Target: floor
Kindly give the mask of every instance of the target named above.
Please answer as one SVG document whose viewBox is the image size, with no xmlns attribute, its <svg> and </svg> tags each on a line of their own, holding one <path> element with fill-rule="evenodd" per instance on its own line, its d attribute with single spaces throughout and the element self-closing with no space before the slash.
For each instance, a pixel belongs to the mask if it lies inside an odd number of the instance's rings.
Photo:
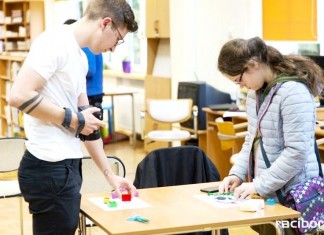
<svg viewBox="0 0 324 235">
<path fill-rule="evenodd" d="M 110 144 L 105 145 L 105 150 L 108 155 L 113 155 L 121 158 L 125 165 L 127 174 L 125 175 L 133 182 L 137 164 L 141 161 L 146 154 L 143 150 L 143 145 L 141 141 L 137 141 L 137 144 L 135 148 L 131 146 L 128 140 Z M 19 200 L 16 198 L 8 198 L 4 199 L 0 199 L 0 235 L 16 235 L 20 234 L 19 215 Z M 23 216 L 24 220 L 24 235 L 32 235 L 31 226 L 32 228 L 32 223 L 31 216 L 28 211 L 28 205 L 24 202 L 23 210 L 24 210 Z M 253 235 L 257 234 L 248 227 L 244 227 L 240 228 L 230 229 L 230 235 Z M 104 235 L 105 233 L 97 227 L 93 227 L 91 230 L 91 235 Z"/>
</svg>

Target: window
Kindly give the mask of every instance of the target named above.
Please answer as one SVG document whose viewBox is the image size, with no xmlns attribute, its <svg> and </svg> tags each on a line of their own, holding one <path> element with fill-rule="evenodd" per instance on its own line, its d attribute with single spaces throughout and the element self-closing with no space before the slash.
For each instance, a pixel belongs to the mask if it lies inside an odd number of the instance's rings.
<svg viewBox="0 0 324 235">
<path fill-rule="evenodd" d="M 145 0 L 128 0 L 129 4 L 131 5 L 135 15 L 135 19 L 137 20 L 139 27 L 138 31 L 135 33 L 128 33 L 125 38 L 125 43 L 119 46 L 117 46 L 114 53 L 106 52 L 108 53 L 103 53 L 104 62 L 110 69 L 117 70 L 122 70 L 122 60 L 126 58 L 132 62 L 132 71 L 137 72 L 146 72 L 147 54 L 147 42 L 145 36 Z"/>
</svg>

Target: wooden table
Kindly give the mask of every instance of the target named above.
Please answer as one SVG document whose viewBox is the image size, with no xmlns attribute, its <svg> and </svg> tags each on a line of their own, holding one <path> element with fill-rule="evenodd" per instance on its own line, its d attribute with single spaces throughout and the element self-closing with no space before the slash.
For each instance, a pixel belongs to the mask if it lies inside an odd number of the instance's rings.
<svg viewBox="0 0 324 235">
<path fill-rule="evenodd" d="M 245 226 L 268 223 L 274 223 L 271 221 L 291 219 L 299 217 L 300 213 L 291 209 L 278 204 L 270 206 L 266 205 L 264 210 L 256 212 L 241 212 L 238 207 L 225 208 L 218 208 L 192 196 L 194 195 L 201 194 L 200 189 L 204 187 L 214 186 L 219 183 L 206 183 L 202 184 L 197 184 L 177 186 L 142 189 L 138 190 L 140 199 L 152 205 L 146 208 L 111 211 L 105 211 L 91 202 L 88 198 L 101 196 L 104 197 L 105 193 L 95 194 L 87 194 L 82 196 L 81 205 L 81 224 L 85 224 L 85 217 L 90 219 L 108 234 L 113 235 L 128 235 L 171 234 L 200 231 L 214 231 L 223 228 L 227 228 L 237 226 Z M 142 223 L 131 221 L 127 221 L 127 218 L 136 215 L 140 215 L 151 220 L 147 223 Z M 86 234 L 85 226 L 81 226 L 81 234 Z"/>
</svg>

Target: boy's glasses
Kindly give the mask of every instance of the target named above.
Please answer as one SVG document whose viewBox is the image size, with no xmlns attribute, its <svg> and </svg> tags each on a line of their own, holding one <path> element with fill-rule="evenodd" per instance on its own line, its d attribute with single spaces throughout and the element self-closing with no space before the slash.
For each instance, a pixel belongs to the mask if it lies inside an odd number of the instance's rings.
<svg viewBox="0 0 324 235">
<path fill-rule="evenodd" d="M 120 40 L 119 38 L 115 45 L 116 46 L 120 45 L 120 44 L 124 43 L 124 40 L 115 23 L 113 22 L 115 21 L 111 21 L 113 25 L 116 29 L 118 33 Z"/>
</svg>

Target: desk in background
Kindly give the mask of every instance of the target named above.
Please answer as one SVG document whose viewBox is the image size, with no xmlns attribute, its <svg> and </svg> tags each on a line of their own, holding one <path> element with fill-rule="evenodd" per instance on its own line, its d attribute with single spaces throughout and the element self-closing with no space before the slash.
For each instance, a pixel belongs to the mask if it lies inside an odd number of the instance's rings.
<svg viewBox="0 0 324 235">
<path fill-rule="evenodd" d="M 206 153 L 211 159 L 216 166 L 219 172 L 222 180 L 226 176 L 227 176 L 229 171 L 232 166 L 230 162 L 230 158 L 232 155 L 232 150 L 224 151 L 221 150 L 220 141 L 217 136 L 218 131 L 215 122 L 216 117 L 222 117 L 225 111 L 215 111 L 207 107 L 202 110 L 206 112 L 206 126 L 207 130 L 206 135 L 206 141 L 207 145 L 205 151 Z M 324 130 L 317 126 L 315 131 L 316 139 L 323 139 L 323 144 L 318 146 L 320 154 L 321 162 L 324 163 Z M 243 142 L 244 144 L 244 139 L 235 141 L 234 152 L 239 152 L 241 149 Z M 318 120 L 324 121 L 324 108 L 317 108 L 317 116 Z M 232 122 L 235 124 L 241 123 L 247 121 L 246 117 L 232 117 Z"/>
<path fill-rule="evenodd" d="M 221 144 L 219 139 L 217 136 L 217 131 L 218 133 L 217 127 L 215 124 L 215 119 L 219 117 L 223 117 L 224 111 L 215 111 L 206 107 L 202 109 L 206 114 L 206 129 L 207 127 L 206 136 L 207 149 L 206 152 L 207 156 L 211 159 L 217 168 L 219 172 L 222 180 L 226 176 L 227 176 L 232 165 L 230 162 L 230 157 L 232 156 L 233 152 L 232 150 L 225 151 L 221 150 Z M 247 121 L 246 117 L 232 117 L 231 119 L 234 124 L 245 122 Z M 243 139 L 235 141 L 234 152 L 236 152 L 240 151 L 242 145 L 244 141 Z"/>
<path fill-rule="evenodd" d="M 131 104 L 132 108 L 131 112 L 132 118 L 132 139 L 130 136 L 130 141 L 133 145 L 135 148 L 136 144 L 136 138 L 135 119 L 135 111 L 134 94 L 137 92 L 133 91 L 126 91 L 122 90 L 120 91 L 116 90 L 112 90 L 110 91 L 106 91 L 104 92 L 104 96 L 109 96 L 111 97 L 112 115 L 113 116 L 112 121 L 112 127 L 108 127 L 111 128 L 112 128 L 112 133 L 116 132 L 115 131 L 115 121 L 114 101 L 114 97 L 117 96 L 130 96 L 131 98 Z"/>
<path fill-rule="evenodd" d="M 238 207 L 222 208 L 218 208 L 192 196 L 201 194 L 200 189 L 206 187 L 214 186 L 218 183 L 207 183 L 144 189 L 139 189 L 139 198 L 152 206 L 148 207 L 135 209 L 130 209 L 111 211 L 104 211 L 89 200 L 87 198 L 102 196 L 103 198 L 106 193 L 96 194 L 87 194 L 82 196 L 81 203 L 81 224 L 85 224 L 85 217 L 89 218 L 106 233 L 110 235 L 174 234 L 179 233 L 213 230 L 213 234 L 218 229 L 239 226 L 245 226 L 268 223 L 277 220 L 285 220 L 299 217 L 300 213 L 291 209 L 278 204 L 270 206 L 266 205 L 264 210 L 257 212 L 241 212 Z M 140 215 L 151 220 L 149 223 L 142 223 L 131 221 L 126 221 L 128 217 Z M 86 234 L 85 225 L 81 230 L 82 234 Z"/>
</svg>

